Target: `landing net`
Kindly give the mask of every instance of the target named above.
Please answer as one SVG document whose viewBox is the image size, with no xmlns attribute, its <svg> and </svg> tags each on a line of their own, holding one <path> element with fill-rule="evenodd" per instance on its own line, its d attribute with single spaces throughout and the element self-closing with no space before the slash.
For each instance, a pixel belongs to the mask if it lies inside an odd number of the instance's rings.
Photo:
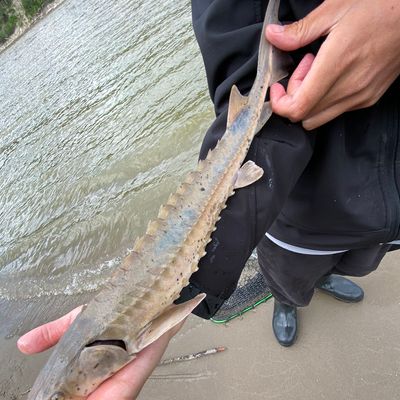
<svg viewBox="0 0 400 400">
<path fill-rule="evenodd" d="M 237 288 L 230 298 L 226 300 L 220 309 L 211 320 L 215 323 L 224 323 L 244 314 L 248 311 L 263 303 L 272 297 L 259 266 L 256 253 L 254 252 L 249 259 L 241 275 Z"/>
</svg>

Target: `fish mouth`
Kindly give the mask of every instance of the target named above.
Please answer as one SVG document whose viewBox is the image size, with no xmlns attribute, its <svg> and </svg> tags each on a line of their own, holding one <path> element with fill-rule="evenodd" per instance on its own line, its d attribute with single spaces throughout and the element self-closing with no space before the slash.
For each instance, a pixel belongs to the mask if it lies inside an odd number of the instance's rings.
<svg viewBox="0 0 400 400">
<path fill-rule="evenodd" d="M 100 345 L 105 345 L 116 346 L 121 348 L 126 351 L 127 351 L 127 347 L 125 342 L 122 340 L 118 339 L 114 339 L 112 340 L 96 340 L 86 345 L 85 347 L 92 347 Z"/>
</svg>

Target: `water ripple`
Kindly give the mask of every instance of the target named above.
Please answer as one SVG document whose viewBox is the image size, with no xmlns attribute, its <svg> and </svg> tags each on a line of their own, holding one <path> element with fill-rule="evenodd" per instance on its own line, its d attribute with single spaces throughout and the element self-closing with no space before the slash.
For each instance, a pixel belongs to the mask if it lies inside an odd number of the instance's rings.
<svg viewBox="0 0 400 400">
<path fill-rule="evenodd" d="M 2 223 L 0 234 L 0 298 L 9 300 L 30 299 L 59 294 L 70 295 L 97 290 L 106 280 L 111 270 L 116 267 L 133 242 L 134 237 L 141 233 L 174 186 L 195 164 L 201 139 L 212 117 L 201 60 L 191 28 L 189 3 L 167 0 L 154 7 L 146 1 L 128 0 L 110 2 L 69 0 L 36 25 L 10 48 L 0 55 L 0 114 L 0 216 Z"/>
</svg>

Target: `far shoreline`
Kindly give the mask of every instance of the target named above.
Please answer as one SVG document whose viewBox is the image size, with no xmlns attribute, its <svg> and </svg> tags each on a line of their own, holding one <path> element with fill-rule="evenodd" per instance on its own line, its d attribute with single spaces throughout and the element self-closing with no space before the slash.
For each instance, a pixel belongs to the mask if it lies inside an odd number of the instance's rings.
<svg viewBox="0 0 400 400">
<path fill-rule="evenodd" d="M 54 10 L 66 0 L 54 0 L 43 8 L 36 16 L 32 18 L 29 22 L 25 23 L 21 26 L 16 27 L 14 32 L 4 43 L 0 45 L 0 54 L 10 47 L 16 42 L 38 22 Z"/>
</svg>

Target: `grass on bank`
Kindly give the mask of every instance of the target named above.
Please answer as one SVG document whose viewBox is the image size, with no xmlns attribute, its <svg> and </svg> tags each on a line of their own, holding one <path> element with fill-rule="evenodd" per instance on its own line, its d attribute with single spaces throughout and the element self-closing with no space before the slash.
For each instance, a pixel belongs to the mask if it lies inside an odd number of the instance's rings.
<svg viewBox="0 0 400 400">
<path fill-rule="evenodd" d="M 21 11 L 19 12 L 16 11 L 12 0 L 0 0 L 0 44 L 4 43 L 7 39 L 15 30 L 20 21 L 22 17 L 23 20 L 25 16 L 29 19 L 30 19 L 36 15 L 48 4 L 52 2 L 52 0 L 21 0 L 22 5 L 23 9 L 24 15 L 20 15 Z"/>
<path fill-rule="evenodd" d="M 11 0 L 0 0 L 0 44 L 5 42 L 8 37 L 14 32 L 17 25 L 18 19 L 14 8 Z"/>
<path fill-rule="evenodd" d="M 32 17 L 42 10 L 44 6 L 51 2 L 51 0 L 22 0 L 22 5 L 27 16 L 30 18 Z"/>
</svg>

